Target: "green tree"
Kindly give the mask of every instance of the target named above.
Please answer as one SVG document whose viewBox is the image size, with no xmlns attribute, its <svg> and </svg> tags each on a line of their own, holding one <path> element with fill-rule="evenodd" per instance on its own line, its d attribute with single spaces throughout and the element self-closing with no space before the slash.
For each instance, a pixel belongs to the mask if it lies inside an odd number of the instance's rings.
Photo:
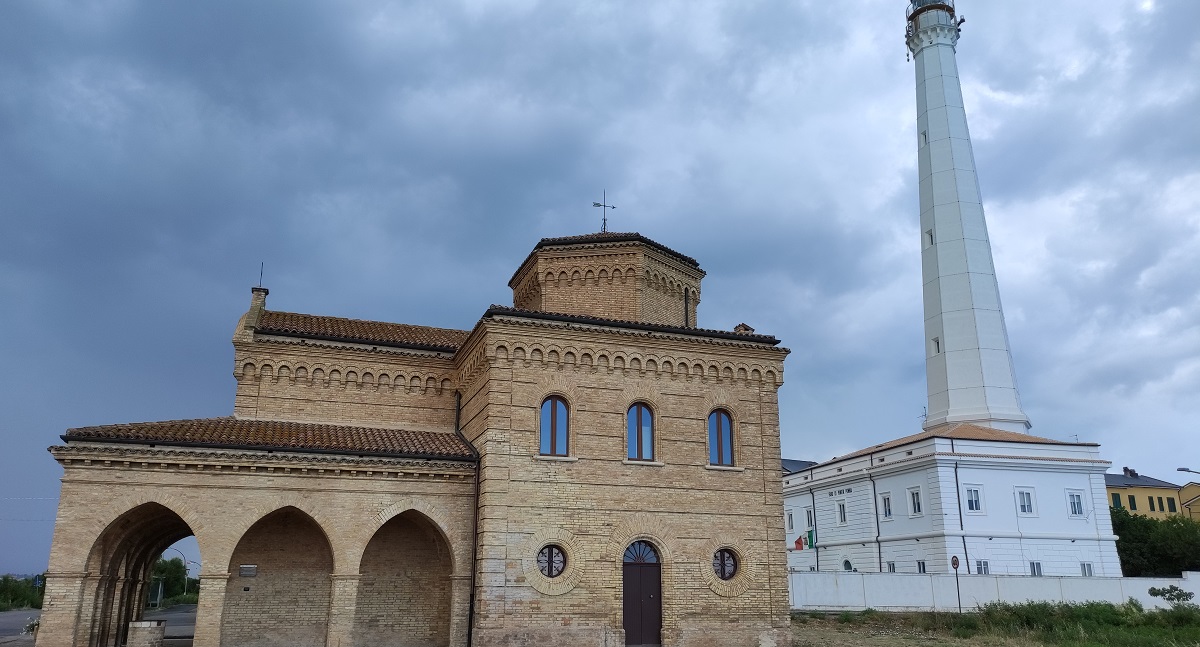
<svg viewBox="0 0 1200 647">
<path fill-rule="evenodd" d="M 1200 570 L 1200 522 L 1179 515 L 1163 520 L 1158 520 L 1130 513 L 1123 508 L 1110 508 L 1114 534 L 1118 535 L 1117 550 L 1124 575 L 1128 577 L 1151 577 L 1155 576 L 1178 577 L 1186 570 Z"/>
<path fill-rule="evenodd" d="M 1151 542 L 1151 549 L 1156 557 L 1159 574 L 1163 575 L 1178 576 L 1184 571 L 1200 570 L 1200 522 L 1180 515 L 1175 515 L 1159 521 Z"/>
<path fill-rule="evenodd" d="M 152 575 L 154 579 L 162 579 L 164 583 L 164 598 L 174 597 L 184 593 L 187 580 L 187 569 L 182 559 L 177 557 L 169 560 L 159 559 L 155 564 Z"/>
<path fill-rule="evenodd" d="M 43 589 L 34 586 L 33 578 L 17 578 L 10 575 L 5 575 L 0 578 L 0 611 L 7 611 L 12 609 L 31 608 L 41 608 Z"/>
</svg>

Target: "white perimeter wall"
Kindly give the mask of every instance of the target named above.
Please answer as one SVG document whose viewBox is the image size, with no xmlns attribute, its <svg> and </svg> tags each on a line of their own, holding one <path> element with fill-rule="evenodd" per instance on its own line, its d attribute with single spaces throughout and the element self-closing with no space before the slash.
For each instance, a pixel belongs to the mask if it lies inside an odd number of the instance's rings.
<svg viewBox="0 0 1200 647">
<path fill-rule="evenodd" d="M 888 573 L 801 572 L 788 574 L 791 606 L 794 610 L 816 610 L 857 611 L 870 608 L 882 611 L 958 611 L 955 575 L 928 575 Z M 1200 573 L 1186 571 L 1181 578 L 1046 577 L 961 575 L 958 579 L 964 612 L 994 601 L 1017 603 L 1032 601 L 1067 602 L 1101 601 L 1120 604 L 1133 597 L 1147 608 L 1163 608 L 1170 605 L 1148 595 L 1148 588 L 1176 585 L 1187 591 L 1200 594 Z"/>
</svg>

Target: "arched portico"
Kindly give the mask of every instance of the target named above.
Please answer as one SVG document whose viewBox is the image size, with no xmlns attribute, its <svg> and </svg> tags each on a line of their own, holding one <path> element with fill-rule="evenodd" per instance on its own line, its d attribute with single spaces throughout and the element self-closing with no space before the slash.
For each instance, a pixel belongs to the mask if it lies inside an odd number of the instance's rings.
<svg viewBox="0 0 1200 647">
<path fill-rule="evenodd" d="M 334 560 L 330 543 L 323 529 L 309 515 L 294 507 L 288 506 L 268 514 L 252 525 L 240 539 L 230 560 L 221 625 L 221 644 L 242 647 L 325 647 L 331 595 L 331 577 Z"/>
<path fill-rule="evenodd" d="M 354 644 L 402 647 L 443 647 L 449 644 L 451 632 L 454 560 L 448 541 L 436 524 L 417 510 L 408 510 L 393 517 L 379 528 L 367 545 L 360 564 L 353 633 Z"/>
<path fill-rule="evenodd" d="M 112 521 L 100 534 L 88 555 L 80 609 L 73 644 L 80 647 L 107 647 L 125 644 L 129 622 L 140 620 L 154 564 L 165 549 L 177 541 L 194 534 L 190 526 L 176 513 L 160 503 L 144 503 L 129 510 Z"/>
</svg>

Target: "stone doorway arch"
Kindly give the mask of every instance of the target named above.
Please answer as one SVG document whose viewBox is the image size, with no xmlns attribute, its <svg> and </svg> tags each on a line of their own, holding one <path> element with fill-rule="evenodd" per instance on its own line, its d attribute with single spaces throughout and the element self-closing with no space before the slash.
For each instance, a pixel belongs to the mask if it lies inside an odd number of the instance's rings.
<svg viewBox="0 0 1200 647">
<path fill-rule="evenodd" d="M 130 623 L 141 619 L 154 565 L 163 551 L 179 540 L 195 534 L 181 516 L 162 504 L 150 502 L 138 505 L 119 516 L 102 531 L 89 553 L 86 571 L 91 574 L 80 610 L 81 616 L 76 628 L 75 645 L 93 647 L 111 647 L 125 644 Z"/>
<path fill-rule="evenodd" d="M 407 510 L 383 524 L 367 544 L 360 565 L 353 634 L 354 644 L 384 647 L 446 647 L 450 642 L 453 560 L 451 548 L 441 529 L 430 519 L 416 510 Z"/>
<path fill-rule="evenodd" d="M 332 590 L 333 553 L 326 533 L 312 517 L 295 507 L 287 506 L 265 515 L 244 533 L 233 552 L 229 567 L 230 576 L 226 589 L 221 628 L 221 645 L 232 647 L 325 647 Z"/>
</svg>

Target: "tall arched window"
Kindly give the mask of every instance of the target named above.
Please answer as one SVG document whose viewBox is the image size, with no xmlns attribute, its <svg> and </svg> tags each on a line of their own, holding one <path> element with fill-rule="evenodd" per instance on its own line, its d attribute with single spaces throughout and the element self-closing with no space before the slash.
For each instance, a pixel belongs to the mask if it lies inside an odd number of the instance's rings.
<svg viewBox="0 0 1200 647">
<path fill-rule="evenodd" d="M 632 460 L 654 461 L 654 428 L 652 411 L 649 406 L 643 403 L 635 403 L 629 409 L 627 415 L 627 458 Z"/>
<path fill-rule="evenodd" d="M 544 400 L 541 407 L 540 442 L 540 451 L 541 455 L 560 456 L 568 456 L 568 408 L 565 400 L 561 396 L 553 395 Z"/>
<path fill-rule="evenodd" d="M 723 409 L 717 409 L 712 412 L 708 418 L 709 440 L 709 463 L 713 465 L 732 466 L 734 459 L 732 449 L 733 443 L 731 415 Z"/>
</svg>

